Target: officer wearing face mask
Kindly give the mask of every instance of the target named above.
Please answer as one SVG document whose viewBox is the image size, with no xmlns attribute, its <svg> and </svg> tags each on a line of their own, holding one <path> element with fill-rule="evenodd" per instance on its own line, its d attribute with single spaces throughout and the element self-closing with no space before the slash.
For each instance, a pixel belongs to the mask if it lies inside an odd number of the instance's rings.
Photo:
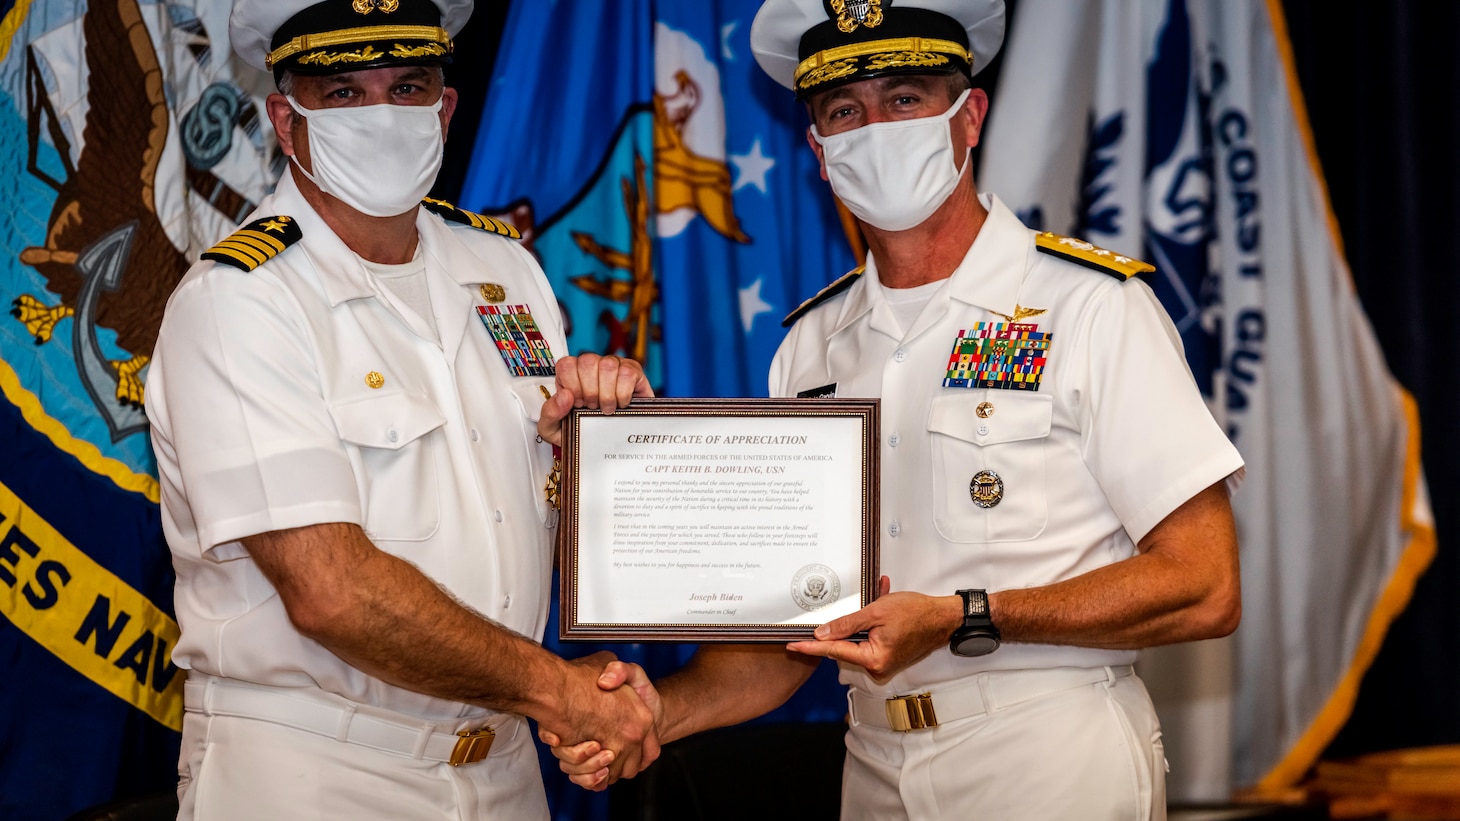
<svg viewBox="0 0 1460 821">
<path fill-rule="evenodd" d="M 148 407 L 160 476 L 164 527 L 177 570 L 176 611 L 182 633 L 172 660 L 187 671 L 179 792 L 182 818 L 548 818 L 528 716 L 570 738 L 602 738 L 635 768 L 657 755 L 650 713 L 631 689 L 608 692 L 594 685 L 603 663 L 568 663 L 538 646 L 547 615 L 556 509 L 553 440 L 573 404 L 612 410 L 649 391 L 637 363 L 590 356 L 553 361 L 567 352 L 557 303 L 540 268 L 508 225 L 422 198 L 434 181 L 456 98 L 441 74 L 471 8 L 470 0 L 236 0 L 229 35 L 241 58 L 273 73 L 281 93 L 268 96 L 268 114 L 290 166 L 242 228 L 203 255 L 170 298 L 149 376 Z"/>
<path fill-rule="evenodd" d="M 766 0 L 750 32 L 760 67 L 805 102 L 812 122 L 807 138 L 832 189 L 858 219 L 869 249 L 867 265 L 838 280 L 794 312 L 769 376 L 772 396 L 880 397 L 880 552 L 884 591 L 872 605 L 817 629 L 816 640 L 771 647 L 703 647 L 686 669 L 651 686 L 636 667 L 615 664 L 611 684 L 626 680 L 654 707 L 661 741 L 749 718 L 780 705 L 807 677 L 821 656 L 838 660 L 850 707 L 841 817 L 852 819 L 1164 819 L 1164 752 L 1153 706 L 1131 666 L 1141 647 L 1227 635 L 1240 617 L 1237 545 L 1226 486 L 1239 480 L 1243 461 L 1209 414 L 1186 365 L 1176 331 L 1141 275 L 1152 267 L 1078 240 L 1030 231 L 994 195 L 977 193 L 969 159 L 988 112 L 988 97 L 970 81 L 997 52 L 1004 30 L 1003 0 Z M 612 779 L 612 754 L 591 743 L 554 749 L 577 782 L 597 789 Z"/>
</svg>

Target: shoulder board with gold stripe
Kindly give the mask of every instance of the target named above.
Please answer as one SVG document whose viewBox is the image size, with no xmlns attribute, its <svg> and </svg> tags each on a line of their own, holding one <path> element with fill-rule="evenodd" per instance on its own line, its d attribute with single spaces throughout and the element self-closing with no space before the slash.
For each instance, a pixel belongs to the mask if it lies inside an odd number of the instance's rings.
<svg viewBox="0 0 1460 821">
<path fill-rule="evenodd" d="M 514 226 L 492 217 L 460 209 L 448 202 L 427 197 L 422 203 L 428 210 L 449 221 L 459 223 L 514 239 L 521 239 L 520 233 Z"/>
<path fill-rule="evenodd" d="M 1043 232 L 1036 236 L 1036 246 L 1039 251 L 1112 276 L 1124 281 L 1134 276 L 1155 271 L 1155 267 L 1143 261 L 1118 254 L 1079 239 Z"/>
<path fill-rule="evenodd" d="M 271 216 L 244 225 L 228 237 L 202 254 L 201 258 L 222 263 L 250 272 L 301 239 L 302 232 L 293 218 L 288 216 Z"/>
<path fill-rule="evenodd" d="M 789 327 L 812 309 L 850 288 L 866 268 L 859 266 L 836 280 L 824 288 L 815 295 L 804 302 L 781 322 L 783 327 Z"/>
</svg>

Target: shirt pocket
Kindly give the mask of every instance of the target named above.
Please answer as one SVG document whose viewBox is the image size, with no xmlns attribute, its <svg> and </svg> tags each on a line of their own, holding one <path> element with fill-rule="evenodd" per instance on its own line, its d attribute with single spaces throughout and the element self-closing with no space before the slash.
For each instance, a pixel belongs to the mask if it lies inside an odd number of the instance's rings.
<svg viewBox="0 0 1460 821">
<path fill-rule="evenodd" d="M 538 436 L 537 425 L 545 399 L 544 390 L 551 393 L 556 384 L 554 378 L 520 378 L 514 380 L 510 387 L 525 420 L 523 427 L 523 444 L 528 465 L 536 485 L 534 497 L 536 509 L 540 518 L 547 527 L 556 526 L 556 510 L 548 506 L 546 489 L 554 462 L 553 448 Z"/>
<path fill-rule="evenodd" d="M 361 488 L 366 534 L 374 541 L 422 541 L 432 537 L 439 527 L 441 516 L 440 484 L 437 474 L 437 448 L 441 446 L 441 434 L 431 435 L 444 425 L 445 419 L 439 409 L 424 396 L 397 392 L 380 393 L 331 406 L 331 412 L 343 441 L 353 446 L 357 476 Z"/>
<path fill-rule="evenodd" d="M 1022 541 L 1037 538 L 1045 529 L 1049 515 L 1046 493 L 1046 458 L 1053 411 L 1053 397 L 1030 393 L 983 390 L 940 394 L 932 401 L 927 423 L 932 454 L 935 528 L 946 540 L 961 543 Z M 971 487 L 974 477 L 985 471 L 993 472 L 1002 484 L 1002 494 L 992 506 L 984 507 L 974 502 Z M 986 416 L 979 416 L 979 406 L 985 406 Z"/>
</svg>

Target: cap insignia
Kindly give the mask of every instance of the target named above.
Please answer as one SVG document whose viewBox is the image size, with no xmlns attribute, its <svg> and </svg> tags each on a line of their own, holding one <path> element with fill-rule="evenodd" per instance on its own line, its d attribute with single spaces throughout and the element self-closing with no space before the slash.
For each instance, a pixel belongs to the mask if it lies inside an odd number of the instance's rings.
<svg viewBox="0 0 1460 821">
<path fill-rule="evenodd" d="M 883 22 L 882 0 L 830 0 L 831 9 L 837 13 L 837 28 L 844 33 L 851 33 L 860 25 L 870 29 L 879 26 Z"/>
<path fill-rule="evenodd" d="M 363 15 L 368 14 L 377 9 L 386 14 L 394 12 L 399 8 L 399 0 L 353 0 L 352 7 L 355 12 Z"/>
</svg>

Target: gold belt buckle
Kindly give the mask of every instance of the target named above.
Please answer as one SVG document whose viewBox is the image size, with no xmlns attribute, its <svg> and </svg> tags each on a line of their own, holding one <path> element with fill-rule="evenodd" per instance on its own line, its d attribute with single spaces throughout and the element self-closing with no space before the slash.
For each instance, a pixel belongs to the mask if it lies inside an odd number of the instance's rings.
<svg viewBox="0 0 1460 821">
<path fill-rule="evenodd" d="M 478 762 L 487 757 L 493 744 L 495 733 L 490 727 L 483 727 L 473 730 L 463 730 L 458 732 L 459 739 L 454 748 L 448 763 L 453 766 L 460 766 Z"/>
<path fill-rule="evenodd" d="M 938 723 L 934 710 L 931 694 L 926 692 L 916 695 L 910 695 L 888 698 L 885 703 L 887 717 L 890 726 L 894 731 L 903 732 L 937 727 Z"/>
</svg>

